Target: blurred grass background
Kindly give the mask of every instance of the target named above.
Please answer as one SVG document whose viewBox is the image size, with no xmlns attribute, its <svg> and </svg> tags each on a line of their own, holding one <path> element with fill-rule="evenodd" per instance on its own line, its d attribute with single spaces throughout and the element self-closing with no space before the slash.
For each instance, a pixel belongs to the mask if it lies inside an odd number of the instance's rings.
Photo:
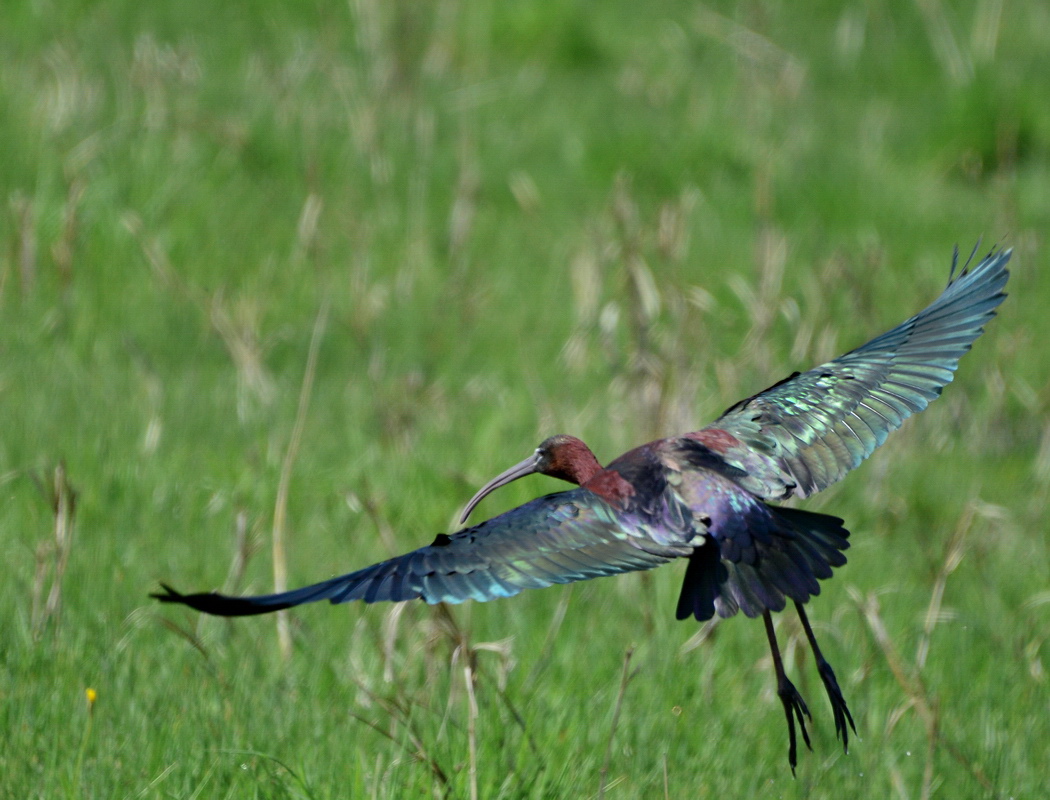
<svg viewBox="0 0 1050 800">
<path fill-rule="evenodd" d="M 6 797 L 587 797 L 741 797 L 1038 797 L 1045 789 L 1050 746 L 1048 550 L 1044 514 L 1050 480 L 1046 234 L 1050 220 L 1050 7 L 1040 2 L 900 0 L 829 2 L 485 2 L 138 3 L 32 1 L 5 4 L 0 32 L 0 416 L 0 551 L 7 575 L 0 585 L 0 788 Z M 810 609 L 858 724 L 858 738 L 844 757 L 811 658 L 790 614 L 778 623 L 791 674 L 814 710 L 814 747 L 790 778 L 783 720 L 761 625 L 738 618 L 704 633 L 672 619 L 681 570 L 672 568 L 449 609 L 310 606 L 294 612 L 291 656 L 282 658 L 273 617 L 226 621 L 159 606 L 146 598 L 162 579 L 184 589 L 271 590 L 273 518 L 283 516 L 290 584 L 312 582 L 431 541 L 479 485 L 556 431 L 583 436 L 604 461 L 650 438 L 700 427 L 737 399 L 866 340 L 921 308 L 944 286 L 953 244 L 967 252 L 979 236 L 1015 247 L 1009 299 L 941 399 L 846 481 L 805 505 L 843 516 L 854 535 L 849 561 Z M 505 488 L 479 511 L 489 515 L 558 485 L 540 477 Z M 307 373 L 298 449 L 288 456 Z M 634 646 L 629 683 L 620 683 L 625 651 Z M 463 668 L 477 675 L 473 708 Z M 306 368 L 316 322 L 316 370 Z"/>
</svg>

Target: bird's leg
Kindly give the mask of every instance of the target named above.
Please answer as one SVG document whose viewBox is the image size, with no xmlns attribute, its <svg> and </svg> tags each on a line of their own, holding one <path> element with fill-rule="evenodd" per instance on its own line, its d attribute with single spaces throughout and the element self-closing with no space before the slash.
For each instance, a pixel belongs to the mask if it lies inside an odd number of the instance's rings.
<svg viewBox="0 0 1050 800">
<path fill-rule="evenodd" d="M 854 722 L 837 682 L 835 674 L 830 664 L 825 660 L 817 643 L 809 621 L 802 604 L 796 601 L 795 605 L 813 652 L 818 671 L 826 689 L 833 711 L 837 736 L 841 736 L 845 750 L 848 754 L 848 731 L 846 723 L 856 732 Z"/>
<path fill-rule="evenodd" d="M 770 611 L 764 610 L 763 615 L 776 675 L 778 695 L 784 707 L 789 731 L 789 762 L 794 776 L 797 760 L 795 720 L 796 716 L 800 726 L 804 742 L 808 748 L 812 750 L 805 722 L 805 717 L 812 719 L 809 711 L 803 699 L 786 675 L 776 638 Z"/>
</svg>

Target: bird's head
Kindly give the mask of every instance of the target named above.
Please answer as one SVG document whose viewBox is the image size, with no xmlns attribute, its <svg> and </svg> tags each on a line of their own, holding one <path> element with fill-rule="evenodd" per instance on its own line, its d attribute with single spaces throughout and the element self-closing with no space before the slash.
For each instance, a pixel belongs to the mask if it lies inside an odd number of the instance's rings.
<svg viewBox="0 0 1050 800">
<path fill-rule="evenodd" d="M 464 522 L 479 502 L 492 491 L 525 476 L 537 473 L 560 479 L 580 486 L 602 469 L 594 454 L 582 440 L 569 435 L 560 434 L 548 438 L 527 458 L 498 475 L 483 486 L 469 501 L 459 521 Z"/>
</svg>

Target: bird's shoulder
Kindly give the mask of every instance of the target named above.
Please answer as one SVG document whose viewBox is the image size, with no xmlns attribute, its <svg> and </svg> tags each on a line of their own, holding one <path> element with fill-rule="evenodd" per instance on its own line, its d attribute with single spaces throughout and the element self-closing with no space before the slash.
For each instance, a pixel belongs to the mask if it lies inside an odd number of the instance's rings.
<svg viewBox="0 0 1050 800">
<path fill-rule="evenodd" d="M 764 499 L 778 499 L 788 496 L 795 487 L 791 478 L 771 456 L 750 446 L 725 430 L 714 428 L 705 429 L 662 440 L 660 450 L 664 463 L 672 480 L 690 480 L 697 481 L 721 479 L 727 480 L 751 494 Z"/>
</svg>

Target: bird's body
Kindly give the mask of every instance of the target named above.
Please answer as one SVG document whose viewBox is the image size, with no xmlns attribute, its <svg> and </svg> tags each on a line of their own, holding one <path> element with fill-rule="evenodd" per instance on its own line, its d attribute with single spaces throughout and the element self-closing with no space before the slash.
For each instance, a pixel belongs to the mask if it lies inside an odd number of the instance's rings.
<svg viewBox="0 0 1050 800">
<path fill-rule="evenodd" d="M 418 598 L 430 603 L 492 600 L 530 589 L 655 567 L 682 558 L 689 559 L 676 616 L 703 620 L 737 613 L 764 617 L 790 733 L 789 763 L 795 765 L 795 718 L 806 740 L 806 706 L 784 674 L 770 616 L 793 600 L 809 639 L 844 743 L 852 721 L 832 670 L 818 648 L 802 605 L 820 591 L 819 583 L 845 562 L 848 533 L 836 517 L 772 505 L 793 496 L 806 497 L 833 483 L 864 460 L 907 417 L 923 409 L 952 378 L 959 361 L 1003 300 L 1010 250 L 992 253 L 972 269 L 951 277 L 948 287 L 929 307 L 887 333 L 833 361 L 787 379 L 729 408 L 715 423 L 698 431 L 647 443 L 602 466 L 582 440 L 560 434 L 545 441 L 532 456 L 486 484 L 469 503 L 462 519 L 492 490 L 537 471 L 577 484 L 578 488 L 541 497 L 484 522 L 449 535 L 440 534 L 431 545 L 345 575 L 286 593 L 236 598 L 213 593 L 182 595 L 169 588 L 159 599 L 226 616 L 259 614 L 318 600 L 401 601 Z"/>
</svg>

